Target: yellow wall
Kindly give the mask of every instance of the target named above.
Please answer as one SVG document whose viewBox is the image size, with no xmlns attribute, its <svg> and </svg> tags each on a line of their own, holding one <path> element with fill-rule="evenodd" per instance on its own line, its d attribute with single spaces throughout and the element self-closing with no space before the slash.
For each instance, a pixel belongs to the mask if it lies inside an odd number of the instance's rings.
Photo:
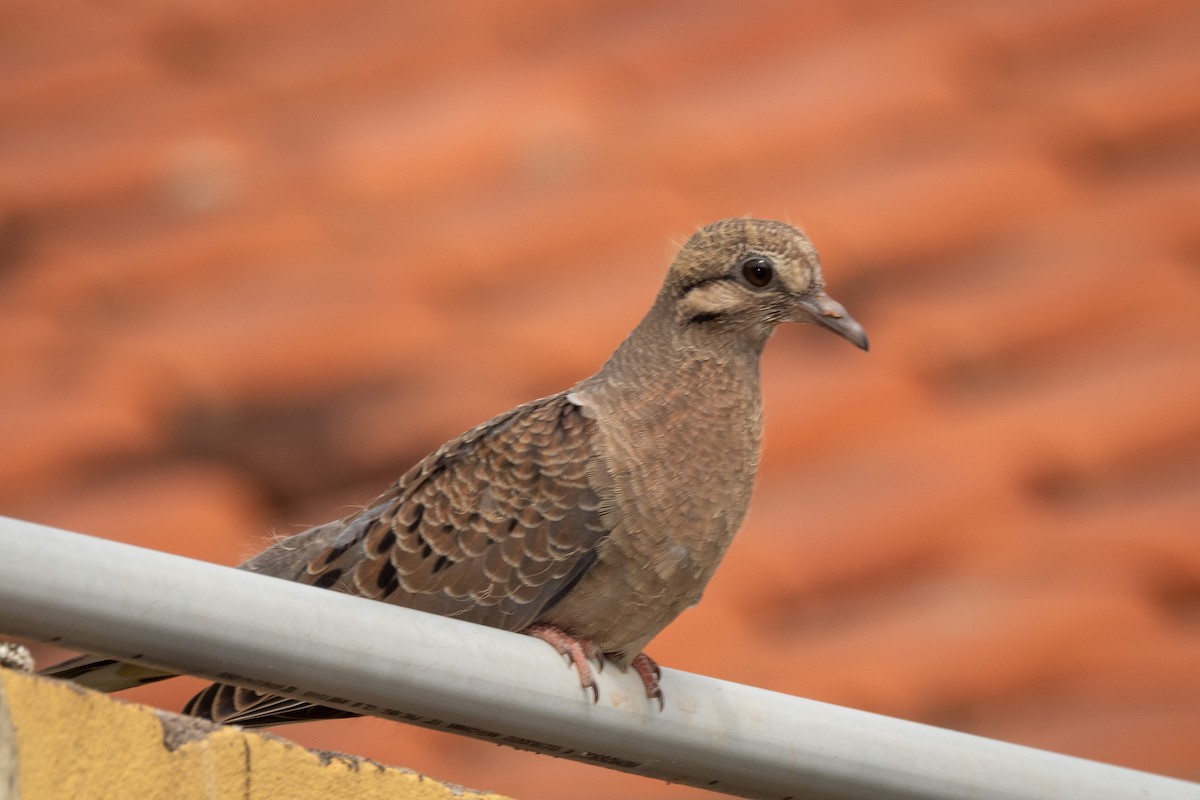
<svg viewBox="0 0 1200 800">
<path fill-rule="evenodd" d="M 313 752 L 281 739 L 214 724 L 121 701 L 66 683 L 0 669 L 0 800 L 68 800 L 72 798 L 104 798 L 108 800 L 178 800 L 234 798 L 241 800 L 315 799 L 396 800 L 485 800 L 501 796 L 459 789 L 404 770 L 387 767 L 366 760 Z"/>
</svg>

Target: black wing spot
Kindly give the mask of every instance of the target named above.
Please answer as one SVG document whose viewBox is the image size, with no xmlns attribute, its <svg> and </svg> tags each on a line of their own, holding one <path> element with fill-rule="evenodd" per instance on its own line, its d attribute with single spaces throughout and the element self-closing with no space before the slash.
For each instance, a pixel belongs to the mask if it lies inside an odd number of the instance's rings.
<svg viewBox="0 0 1200 800">
<path fill-rule="evenodd" d="M 396 542 L 396 534 L 392 528 L 388 527 L 385 533 L 379 539 L 374 550 L 374 555 L 381 555 L 391 550 L 394 546 Z"/>
<path fill-rule="evenodd" d="M 435 479 L 447 470 L 450 460 L 447 453 L 442 453 L 436 460 L 427 473 L 423 477 L 423 481 L 430 481 Z"/>
<path fill-rule="evenodd" d="M 386 591 L 390 585 L 396 582 L 397 573 L 395 567 L 390 560 L 386 560 L 381 567 L 376 576 L 376 583 L 378 588 Z"/>
<path fill-rule="evenodd" d="M 436 574 L 447 567 L 454 563 L 446 555 L 441 555 L 435 562 L 432 569 L 432 573 Z"/>
<path fill-rule="evenodd" d="M 492 530 L 487 533 L 489 545 L 495 544 L 510 538 L 519 523 L 518 519 L 514 517 L 510 517 L 504 527 L 503 531 Z"/>
<path fill-rule="evenodd" d="M 327 571 L 314 581 L 312 585 L 322 588 L 331 588 L 342 576 L 342 569 L 333 569 Z"/>
<path fill-rule="evenodd" d="M 347 551 L 354 540 L 347 540 L 346 542 L 330 547 L 320 556 L 318 561 L 313 565 L 315 569 L 320 569 L 326 567 L 336 560 Z"/>
<path fill-rule="evenodd" d="M 425 512 L 425 506 L 421 504 L 416 504 L 413 514 L 413 520 L 405 526 L 410 533 L 415 532 L 420 525 Z"/>
<path fill-rule="evenodd" d="M 560 602 L 581 580 L 596 560 L 597 556 L 595 548 L 580 557 L 567 581 L 544 603 L 538 615 L 546 613 Z"/>
</svg>

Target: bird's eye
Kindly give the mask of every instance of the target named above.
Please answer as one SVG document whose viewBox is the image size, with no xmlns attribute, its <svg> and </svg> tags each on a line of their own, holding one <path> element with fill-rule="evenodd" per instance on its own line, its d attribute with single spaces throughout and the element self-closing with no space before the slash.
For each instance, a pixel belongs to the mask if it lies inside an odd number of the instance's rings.
<svg viewBox="0 0 1200 800">
<path fill-rule="evenodd" d="M 753 287 L 762 288 L 770 283 L 774 275 L 774 270 L 770 261 L 761 257 L 752 257 L 745 260 L 741 265 L 742 276 Z"/>
</svg>

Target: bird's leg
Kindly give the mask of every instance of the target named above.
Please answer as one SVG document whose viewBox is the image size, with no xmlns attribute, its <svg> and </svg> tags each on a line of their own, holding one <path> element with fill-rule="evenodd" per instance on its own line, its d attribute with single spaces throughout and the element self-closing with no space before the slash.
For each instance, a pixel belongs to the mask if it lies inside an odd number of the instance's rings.
<svg viewBox="0 0 1200 800">
<path fill-rule="evenodd" d="M 546 623 L 536 623 L 524 629 L 522 633 L 541 639 L 551 645 L 559 653 L 567 658 L 570 663 L 575 665 L 579 676 L 581 687 L 592 692 L 594 703 L 598 701 L 599 692 L 594 679 L 590 662 L 593 659 L 597 664 L 597 671 L 602 671 L 603 667 L 604 655 L 597 645 L 589 639 L 573 636 L 557 626 Z"/>
<path fill-rule="evenodd" d="M 642 680 L 648 698 L 657 700 L 661 711 L 663 710 L 665 705 L 660 685 L 661 671 L 657 663 L 644 652 L 640 652 L 634 658 L 630 664 Z"/>
</svg>

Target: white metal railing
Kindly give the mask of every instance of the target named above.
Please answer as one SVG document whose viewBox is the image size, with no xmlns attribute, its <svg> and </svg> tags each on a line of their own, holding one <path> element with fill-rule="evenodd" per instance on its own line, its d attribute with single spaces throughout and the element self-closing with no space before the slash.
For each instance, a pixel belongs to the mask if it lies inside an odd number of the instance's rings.
<svg viewBox="0 0 1200 800">
<path fill-rule="evenodd" d="M 581 691 L 575 674 L 542 642 L 527 637 L 166 554 L 0 517 L 0 632 L 279 693 L 646 776 L 751 798 L 1042 799 L 1200 799 L 1200 785 L 664 669 L 665 711 L 645 699 L 639 678 L 610 668 L 599 674 L 600 700 L 596 705 Z"/>
</svg>

